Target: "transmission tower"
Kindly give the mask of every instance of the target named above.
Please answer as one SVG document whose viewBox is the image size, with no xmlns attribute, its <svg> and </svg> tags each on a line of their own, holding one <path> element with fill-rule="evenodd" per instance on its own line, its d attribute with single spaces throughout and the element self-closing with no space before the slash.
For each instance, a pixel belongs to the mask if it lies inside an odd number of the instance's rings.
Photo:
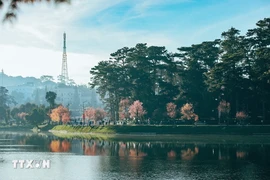
<svg viewBox="0 0 270 180">
<path fill-rule="evenodd" d="M 61 78 L 61 82 L 65 84 L 67 84 L 68 80 L 69 80 L 68 75 L 68 70 L 67 61 L 66 46 L 66 33 L 64 33 L 63 36 L 63 52 L 62 63 Z"/>
</svg>

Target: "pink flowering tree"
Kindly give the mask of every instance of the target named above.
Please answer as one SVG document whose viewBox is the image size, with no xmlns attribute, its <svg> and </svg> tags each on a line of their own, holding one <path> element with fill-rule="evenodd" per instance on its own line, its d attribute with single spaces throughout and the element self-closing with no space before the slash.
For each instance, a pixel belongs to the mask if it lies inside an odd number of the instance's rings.
<svg viewBox="0 0 270 180">
<path fill-rule="evenodd" d="M 85 117 L 89 119 L 94 121 L 95 125 L 97 122 L 97 121 L 102 120 L 106 117 L 106 113 L 103 109 L 99 108 L 95 109 L 91 107 L 85 110 Z"/>
<path fill-rule="evenodd" d="M 20 118 L 18 119 L 25 120 L 25 118 L 28 114 L 29 113 L 22 112 L 20 113 L 19 113 L 16 115 Z"/>
<path fill-rule="evenodd" d="M 129 109 L 130 103 L 129 99 L 122 99 L 119 104 L 119 116 L 120 120 L 128 119 L 129 117 Z"/>
<path fill-rule="evenodd" d="M 223 101 L 220 102 L 218 107 L 218 111 L 225 114 L 229 114 L 230 110 L 230 103 L 223 100 Z"/>
<path fill-rule="evenodd" d="M 133 118 L 137 119 L 136 120 L 136 121 L 141 118 L 142 118 L 145 113 L 146 115 L 146 112 L 143 107 L 142 105 L 143 103 L 138 100 L 136 101 L 134 101 L 132 105 L 129 108 L 130 117 Z"/>
<path fill-rule="evenodd" d="M 182 117 L 180 118 L 187 120 L 191 120 L 198 121 L 199 118 L 197 114 L 194 113 L 194 109 L 192 104 L 191 103 L 187 103 L 183 105 L 180 110 L 182 115 Z"/>
<path fill-rule="evenodd" d="M 62 115 L 62 122 L 65 124 L 69 122 L 70 120 L 70 113 L 68 112 L 64 112 Z"/>
<path fill-rule="evenodd" d="M 95 109 L 91 107 L 89 108 L 87 108 L 84 112 L 86 118 L 90 120 L 94 120 L 95 114 Z"/>
<path fill-rule="evenodd" d="M 95 109 L 91 107 L 87 108 L 84 112 L 83 119 L 86 118 L 89 122 L 89 120 L 93 120 L 95 123 Z"/>
<path fill-rule="evenodd" d="M 17 116 L 22 123 L 25 124 L 26 122 L 26 116 L 30 114 L 23 112 L 19 113 L 18 112 Z"/>
<path fill-rule="evenodd" d="M 106 116 L 106 112 L 103 110 L 105 109 L 97 108 L 95 112 L 95 119 L 96 121 L 101 120 L 103 120 Z"/>
<path fill-rule="evenodd" d="M 240 125 L 241 124 L 250 117 L 243 111 L 239 111 L 241 112 L 237 112 L 236 115 L 236 120 L 240 121 Z"/>
<path fill-rule="evenodd" d="M 175 104 L 171 102 L 172 103 L 168 103 L 166 106 L 167 111 L 167 115 L 171 118 L 175 118 L 176 116 L 176 105 Z"/>
</svg>

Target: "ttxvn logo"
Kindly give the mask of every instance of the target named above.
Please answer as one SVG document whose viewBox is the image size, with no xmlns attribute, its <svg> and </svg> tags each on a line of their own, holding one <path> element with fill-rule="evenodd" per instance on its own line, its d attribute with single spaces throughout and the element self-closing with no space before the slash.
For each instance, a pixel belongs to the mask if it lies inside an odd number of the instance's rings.
<svg viewBox="0 0 270 180">
<path fill-rule="evenodd" d="M 50 167 L 50 160 L 14 160 L 12 161 L 13 165 L 13 168 L 16 169 L 17 169 L 17 167 L 21 168 L 21 169 L 25 168 L 26 169 L 49 169 Z"/>
</svg>

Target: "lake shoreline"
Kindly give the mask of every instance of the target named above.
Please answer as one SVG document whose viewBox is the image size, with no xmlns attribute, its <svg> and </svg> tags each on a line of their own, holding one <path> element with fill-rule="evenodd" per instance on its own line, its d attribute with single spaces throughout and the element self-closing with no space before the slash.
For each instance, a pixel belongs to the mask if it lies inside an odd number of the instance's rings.
<svg viewBox="0 0 270 180">
<path fill-rule="evenodd" d="M 82 133 L 109 134 L 137 135 L 146 135 L 150 136 L 157 135 L 173 135 L 177 134 L 188 135 L 188 134 L 195 135 L 204 135 L 208 134 L 221 135 L 270 135 L 270 125 L 264 126 L 258 126 L 254 125 L 244 126 L 232 126 L 210 125 L 201 125 L 197 126 L 191 125 L 169 126 L 161 125 L 155 126 L 151 125 L 147 126 L 140 125 L 134 126 L 127 126 L 129 125 L 123 126 L 116 125 L 104 126 L 78 126 L 62 125 L 58 125 L 49 130 L 55 132 L 59 131 L 59 132 Z"/>
<path fill-rule="evenodd" d="M 233 143 L 246 144 L 270 144 L 270 135 L 234 135 L 226 134 L 228 135 L 206 134 L 202 135 L 202 134 L 159 134 L 152 135 L 142 134 L 107 134 L 103 133 L 83 132 L 76 132 L 60 131 L 50 130 L 49 132 L 53 134 L 54 136 L 65 139 L 95 139 L 100 140 L 119 141 L 123 141 L 146 142 L 170 142 L 179 143 L 179 142 L 187 144 L 191 143 L 202 144 L 208 143 L 229 144 Z"/>
</svg>

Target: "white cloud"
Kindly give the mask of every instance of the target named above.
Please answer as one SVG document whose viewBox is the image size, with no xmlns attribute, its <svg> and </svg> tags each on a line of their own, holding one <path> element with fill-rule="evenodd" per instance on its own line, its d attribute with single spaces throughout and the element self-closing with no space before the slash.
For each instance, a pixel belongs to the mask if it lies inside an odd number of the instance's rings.
<svg viewBox="0 0 270 180">
<path fill-rule="evenodd" d="M 33 5 L 24 5 L 20 6 L 20 11 L 18 15 L 18 19 L 12 24 L 5 23 L 1 26 L 0 31 L 1 38 L 0 41 L 0 68 L 3 68 L 8 75 L 16 75 L 40 77 L 42 75 L 47 74 L 55 76 L 55 77 L 61 73 L 62 47 L 62 33 L 66 30 L 68 35 L 67 44 L 69 49 L 70 39 L 85 40 L 84 33 L 81 32 L 82 28 L 74 28 L 73 25 L 79 18 L 86 15 L 90 17 L 101 11 L 121 1 L 99 0 L 93 0 L 90 2 L 87 0 L 81 0 L 79 1 L 73 1 L 73 4 L 69 5 L 62 5 L 58 7 L 54 7 L 54 5 L 50 4 L 43 5 L 39 4 Z M 106 57 L 102 51 L 97 54 L 70 53 L 71 47 L 68 51 L 68 62 L 69 76 L 78 83 L 87 83 L 90 77 L 89 72 L 90 68 L 97 64 L 98 61 L 107 59 L 109 53 Z M 98 39 L 103 34 L 92 34 Z M 92 49 L 95 53 L 95 48 Z"/>
<path fill-rule="evenodd" d="M 133 9 L 134 11 L 138 13 L 142 13 L 146 11 L 150 8 L 158 5 L 173 4 L 177 4 L 181 3 L 192 2 L 192 0 L 138 0 L 134 8 Z"/>
<path fill-rule="evenodd" d="M 191 2 L 188 0 L 140 0 L 136 1 L 116 0 L 74 0 L 71 5 L 61 5 L 56 7 L 51 4 L 24 5 L 20 7 L 20 12 L 18 15 L 18 20 L 11 25 L 7 23 L 0 26 L 0 69 L 3 68 L 8 75 L 13 75 L 32 76 L 39 77 L 45 74 L 56 76 L 61 73 L 62 48 L 62 33 L 66 31 L 67 35 L 68 69 L 70 78 L 74 79 L 77 83 L 87 83 L 90 77 L 89 70 L 99 61 L 104 60 L 109 58 L 109 54 L 125 46 L 131 47 L 139 43 L 148 43 L 148 45 L 159 45 L 166 46 L 171 51 L 176 51 L 177 47 L 194 43 L 199 43 L 208 39 L 212 41 L 216 35 L 218 39 L 222 31 L 225 31 L 228 25 L 239 24 L 240 28 L 255 27 L 255 22 L 265 16 L 269 7 L 248 13 L 239 17 L 232 18 L 218 22 L 211 22 L 212 24 L 190 29 L 184 23 L 180 23 L 174 26 L 170 25 L 166 31 L 158 29 L 154 30 L 140 30 L 140 27 L 127 29 L 121 28 L 121 24 L 134 21 L 152 13 L 153 7 L 170 3 L 174 3 Z M 131 10 L 125 13 L 125 16 L 119 18 L 120 20 L 116 22 L 111 20 L 110 14 L 104 11 L 122 2 L 133 4 Z M 81 22 L 83 19 L 94 19 L 98 25 L 92 25 L 95 23 Z M 172 19 L 179 17 L 170 17 Z"/>
</svg>

